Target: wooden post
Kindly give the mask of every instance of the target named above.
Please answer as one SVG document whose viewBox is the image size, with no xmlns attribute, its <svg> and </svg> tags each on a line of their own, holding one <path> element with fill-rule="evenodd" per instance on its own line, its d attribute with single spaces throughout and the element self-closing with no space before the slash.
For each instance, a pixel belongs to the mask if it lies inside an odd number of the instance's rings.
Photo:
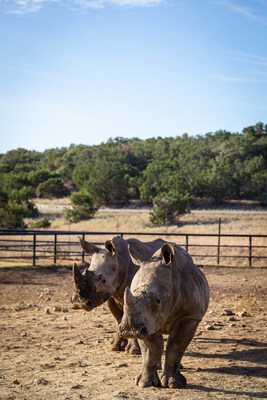
<svg viewBox="0 0 267 400">
<path fill-rule="evenodd" d="M 54 238 L 54 264 L 56 264 L 57 260 L 57 236 L 55 233 Z"/>
<path fill-rule="evenodd" d="M 219 218 L 218 233 L 218 241 L 217 256 L 217 265 L 219 265 L 220 261 L 220 243 L 221 227 L 221 218 Z"/>
<path fill-rule="evenodd" d="M 36 234 L 33 234 L 33 266 L 37 265 L 36 264 Z"/>
</svg>

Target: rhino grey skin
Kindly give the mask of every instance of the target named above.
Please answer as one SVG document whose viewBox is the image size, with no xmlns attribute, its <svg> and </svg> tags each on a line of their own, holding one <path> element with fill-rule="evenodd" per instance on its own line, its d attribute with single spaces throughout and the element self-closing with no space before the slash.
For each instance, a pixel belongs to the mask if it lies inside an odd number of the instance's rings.
<svg viewBox="0 0 267 400">
<path fill-rule="evenodd" d="M 124 293 L 125 288 L 130 285 L 133 278 L 140 266 L 133 263 L 129 253 L 128 247 L 134 251 L 137 261 L 148 261 L 157 249 L 159 249 L 166 241 L 159 239 L 145 243 L 135 239 L 131 239 L 125 240 L 118 235 L 105 242 L 104 247 L 98 247 L 80 238 L 79 237 L 81 246 L 86 253 L 92 254 L 90 267 L 82 274 L 75 263 L 73 269 L 73 274 L 75 285 L 75 291 L 72 298 L 73 308 L 89 311 L 107 301 L 109 309 L 117 321 L 117 326 L 121 321 L 123 313 Z M 140 354 L 139 346 L 136 339 L 129 341 L 127 346 L 127 339 L 120 338 L 118 330 L 111 349 L 115 351 L 124 350 L 130 353 Z"/>
<path fill-rule="evenodd" d="M 156 386 L 175 388 L 184 387 L 187 379 L 179 372 L 179 366 L 183 355 L 194 335 L 198 325 L 207 310 L 209 301 L 209 286 L 204 274 L 194 264 L 192 259 L 186 251 L 176 246 L 166 243 L 153 256 L 149 262 L 143 264 L 133 279 L 131 289 L 126 288 L 124 296 L 124 304 L 123 317 L 119 327 L 121 335 L 126 338 L 137 338 L 142 352 L 142 370 L 136 379 L 136 383 L 141 387 Z M 160 382 L 157 372 L 157 367 L 160 363 L 163 350 L 163 339 L 162 334 L 168 334 L 164 370 Z"/>
</svg>

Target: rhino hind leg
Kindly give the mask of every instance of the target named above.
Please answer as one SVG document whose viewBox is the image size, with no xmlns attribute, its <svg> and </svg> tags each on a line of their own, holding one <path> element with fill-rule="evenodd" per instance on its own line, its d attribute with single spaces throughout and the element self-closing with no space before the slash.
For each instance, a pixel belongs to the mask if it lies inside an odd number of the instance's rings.
<svg viewBox="0 0 267 400">
<path fill-rule="evenodd" d="M 137 339 L 129 339 L 128 342 L 127 346 L 125 347 L 125 351 L 130 354 L 136 354 L 134 355 L 141 354 L 140 346 L 139 345 Z"/>
<path fill-rule="evenodd" d="M 186 384 L 186 378 L 179 372 L 180 364 L 181 360 L 185 351 L 192 339 L 197 328 L 199 322 L 194 321 L 190 320 L 186 320 L 181 322 L 177 328 L 176 333 L 170 335 L 167 342 L 166 351 L 164 370 L 161 380 L 162 387 L 177 388 L 183 388 Z"/>
<path fill-rule="evenodd" d="M 119 336 L 117 332 L 112 342 L 111 349 L 111 351 L 125 351 L 125 350 L 127 346 L 127 339 L 125 339 Z"/>
</svg>

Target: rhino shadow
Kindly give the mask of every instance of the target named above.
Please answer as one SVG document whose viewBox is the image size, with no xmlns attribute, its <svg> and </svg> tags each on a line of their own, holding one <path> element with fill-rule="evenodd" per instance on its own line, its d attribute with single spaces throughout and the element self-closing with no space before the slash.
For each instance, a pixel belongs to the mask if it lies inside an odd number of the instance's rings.
<svg viewBox="0 0 267 400">
<path fill-rule="evenodd" d="M 216 394 L 222 394 L 222 393 L 226 395 L 247 396 L 250 398 L 266 398 L 267 394 L 267 392 L 251 392 L 247 391 L 241 392 L 243 391 L 224 390 L 215 388 L 209 388 L 204 386 L 188 384 L 187 387 L 188 390 L 192 389 L 193 390 L 197 390 L 202 392 L 213 393 L 216 397 Z"/>
<path fill-rule="evenodd" d="M 230 353 L 224 354 L 208 354 L 196 352 L 187 352 L 185 356 L 193 357 L 211 359 L 223 359 L 235 361 L 244 361 L 254 363 L 261 365 L 267 365 L 267 357 L 266 344 L 264 348 L 253 348 L 242 350 L 235 350 Z M 267 369 L 263 367 L 250 367 L 232 366 L 228 368 L 223 367 L 219 367 L 214 369 L 201 369 L 208 372 L 218 370 L 218 372 L 230 373 L 236 375 L 239 370 L 242 376 L 247 370 L 251 376 L 263 376 L 267 377 Z"/>
</svg>

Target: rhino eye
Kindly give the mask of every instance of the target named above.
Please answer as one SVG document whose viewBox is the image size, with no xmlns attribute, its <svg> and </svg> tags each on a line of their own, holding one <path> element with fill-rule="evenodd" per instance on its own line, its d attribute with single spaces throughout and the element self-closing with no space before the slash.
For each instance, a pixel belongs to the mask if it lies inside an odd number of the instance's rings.
<svg viewBox="0 0 267 400">
<path fill-rule="evenodd" d="M 105 284 L 106 282 L 105 278 L 104 280 L 103 278 L 102 283 Z"/>
<path fill-rule="evenodd" d="M 161 301 L 159 297 L 157 297 L 156 302 L 158 304 L 160 304 Z"/>
</svg>

